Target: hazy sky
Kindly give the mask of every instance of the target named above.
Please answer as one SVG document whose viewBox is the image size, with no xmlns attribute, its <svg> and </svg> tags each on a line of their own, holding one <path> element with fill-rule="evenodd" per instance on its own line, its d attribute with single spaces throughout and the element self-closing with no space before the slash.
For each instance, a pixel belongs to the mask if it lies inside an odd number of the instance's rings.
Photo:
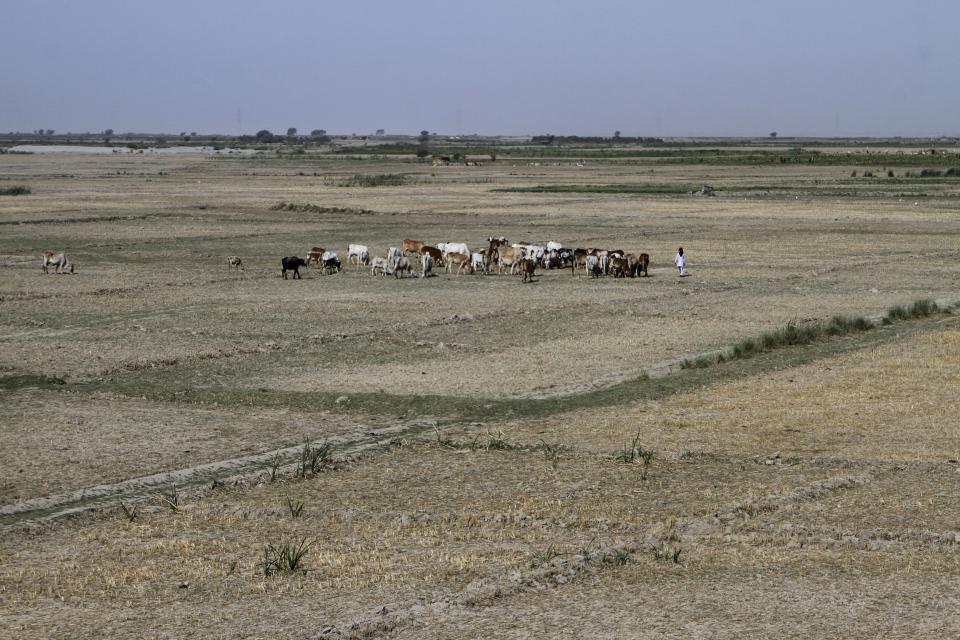
<svg viewBox="0 0 960 640">
<path fill-rule="evenodd" d="M 960 135 L 960 1 L 739 0 L 644 2 L 637 0 L 371 0 L 258 2 L 234 0 L 2 0 L 3 34 L 0 38 L 0 131 L 20 130 L 181 132 L 253 133 L 260 129 L 370 133 L 381 127 L 391 134 L 420 132 L 501 134 L 662 135 L 764 135 L 776 129 L 781 135 Z"/>
</svg>

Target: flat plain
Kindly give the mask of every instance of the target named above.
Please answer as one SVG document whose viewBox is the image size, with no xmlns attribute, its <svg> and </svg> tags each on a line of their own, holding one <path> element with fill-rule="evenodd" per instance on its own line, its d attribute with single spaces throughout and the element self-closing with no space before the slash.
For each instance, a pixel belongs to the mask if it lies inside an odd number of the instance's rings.
<svg viewBox="0 0 960 640">
<path fill-rule="evenodd" d="M 682 366 L 786 325 L 808 326 L 839 315 L 880 320 L 891 307 L 929 298 L 948 310 L 960 300 L 960 178 L 908 178 L 891 150 L 892 177 L 879 159 L 868 178 L 861 162 L 816 164 L 555 158 L 504 155 L 476 166 L 430 166 L 402 156 L 268 155 L 246 157 L 52 154 L 0 154 L 0 186 L 28 184 L 31 194 L 0 199 L 0 635 L 14 637 L 633 637 L 949 637 L 959 633 L 960 384 L 960 321 L 950 312 L 877 323 L 874 328 L 703 366 Z M 650 253 L 649 278 L 592 278 L 565 270 L 539 270 L 532 284 L 503 273 L 395 279 L 350 266 L 334 276 L 307 267 L 301 281 L 280 278 L 280 259 L 320 245 L 345 257 L 347 243 L 366 243 L 377 256 L 406 238 L 461 242 L 482 250 L 486 236 Z M 308 546 L 297 571 L 272 571 L 267 559 L 284 544 Z M 62 250 L 77 266 L 73 275 L 41 273 L 39 253 Z M 353 177 L 399 175 L 402 184 L 362 188 Z M 680 279 L 671 261 L 679 245 L 686 249 L 689 275 Z M 333 457 L 303 461 L 326 442 Z M 713 197 L 689 193 L 704 183 L 717 189 Z M 230 255 L 242 257 L 244 271 L 226 266 Z"/>
</svg>

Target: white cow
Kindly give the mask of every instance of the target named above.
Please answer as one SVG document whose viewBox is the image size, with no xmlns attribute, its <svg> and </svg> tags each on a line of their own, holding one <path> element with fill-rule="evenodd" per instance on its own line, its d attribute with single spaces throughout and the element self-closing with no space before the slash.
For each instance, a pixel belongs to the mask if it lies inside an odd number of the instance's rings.
<svg viewBox="0 0 960 640">
<path fill-rule="evenodd" d="M 473 252 L 471 255 L 471 265 L 475 272 L 479 271 L 484 273 L 486 272 L 484 258 L 484 253 L 478 252 Z"/>
<path fill-rule="evenodd" d="M 436 248 L 440 249 L 445 259 L 449 253 L 461 253 L 469 256 L 471 253 L 466 244 L 464 243 L 438 243 Z"/>
<path fill-rule="evenodd" d="M 600 260 L 597 256 L 591 255 L 587 255 L 585 261 L 585 270 L 593 277 L 599 277 L 601 270 L 599 264 Z"/>
<path fill-rule="evenodd" d="M 353 244 L 348 244 L 348 250 L 347 261 L 350 263 L 356 260 L 357 266 L 369 264 L 369 251 L 367 245 Z"/>
<path fill-rule="evenodd" d="M 397 258 L 401 257 L 401 250 L 397 247 L 389 247 L 387 255 L 387 262 L 392 264 Z"/>
<path fill-rule="evenodd" d="M 563 247 L 559 242 L 552 241 L 548 241 L 546 245 L 546 250 L 549 252 L 555 251 L 559 252 Z"/>
<path fill-rule="evenodd" d="M 408 258 L 401 256 L 389 264 L 388 274 L 393 274 L 396 278 L 400 278 L 405 273 L 410 276 L 413 272 L 412 266 Z"/>
<path fill-rule="evenodd" d="M 421 254 L 421 264 L 422 268 L 421 277 L 425 278 L 432 274 L 432 271 L 434 263 L 433 257 L 427 253 Z"/>
<path fill-rule="evenodd" d="M 48 268 L 51 266 L 55 267 L 55 273 L 66 273 L 69 268 L 69 273 L 74 273 L 74 265 L 67 260 L 66 256 L 62 253 L 56 253 L 49 251 L 45 251 L 41 253 L 42 263 L 42 269 L 44 273 L 49 273 Z"/>
<path fill-rule="evenodd" d="M 372 275 L 377 275 L 379 271 L 380 274 L 386 275 L 388 264 L 388 260 L 382 257 L 378 256 L 373 258 L 371 271 Z"/>
</svg>

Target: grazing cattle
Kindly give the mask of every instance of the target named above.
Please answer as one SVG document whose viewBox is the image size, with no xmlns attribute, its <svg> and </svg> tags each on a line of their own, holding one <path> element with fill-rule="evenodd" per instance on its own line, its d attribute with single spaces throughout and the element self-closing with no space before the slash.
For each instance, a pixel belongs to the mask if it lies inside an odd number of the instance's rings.
<svg viewBox="0 0 960 640">
<path fill-rule="evenodd" d="M 425 278 L 433 274 L 432 272 L 434 264 L 434 259 L 429 253 L 425 253 L 421 255 L 421 265 L 422 269 L 421 273 L 421 277 Z"/>
<path fill-rule="evenodd" d="M 599 266 L 600 270 L 603 275 L 609 274 L 610 266 L 610 256 L 606 254 L 601 254 L 603 255 L 598 256 Z"/>
<path fill-rule="evenodd" d="M 321 256 L 321 264 L 324 274 L 332 273 L 336 273 L 340 271 L 342 267 L 340 260 L 335 252 L 325 251 Z"/>
<path fill-rule="evenodd" d="M 526 283 L 528 281 L 532 282 L 535 274 L 535 270 L 537 263 L 534 259 L 528 258 L 521 261 L 519 266 L 523 277 L 522 282 Z"/>
<path fill-rule="evenodd" d="M 501 273 L 504 266 L 510 267 L 510 273 L 512 274 L 519 261 L 523 259 L 523 251 L 518 248 L 506 246 L 499 246 L 496 253 L 498 264 L 498 274 Z"/>
<path fill-rule="evenodd" d="M 398 278 L 402 277 L 404 274 L 411 275 L 413 274 L 413 268 L 408 258 L 401 256 L 391 263 L 388 272 Z"/>
<path fill-rule="evenodd" d="M 449 274 L 454 265 L 457 265 L 457 274 L 460 274 L 465 267 L 472 272 L 470 254 L 456 252 L 453 252 L 446 254 L 446 269 Z"/>
<path fill-rule="evenodd" d="M 588 249 L 577 248 L 572 253 L 571 265 L 574 276 L 578 267 L 582 267 L 585 271 L 587 270 L 586 259 L 590 254 Z"/>
<path fill-rule="evenodd" d="M 396 247 L 389 247 L 386 259 L 388 263 L 392 263 L 395 259 L 399 258 L 402 254 L 401 250 Z"/>
<path fill-rule="evenodd" d="M 347 258 L 348 264 L 353 262 L 355 260 L 358 268 L 360 266 L 369 264 L 369 251 L 367 245 L 352 244 L 348 244 L 348 253 Z"/>
<path fill-rule="evenodd" d="M 610 259 L 610 272 L 614 278 L 625 278 L 629 275 L 633 278 L 633 272 L 629 258 L 619 256 L 615 256 Z"/>
<path fill-rule="evenodd" d="M 637 266 L 636 273 L 639 277 L 641 271 L 644 277 L 648 276 L 648 267 L 650 260 L 648 253 L 641 253 L 637 259 Z"/>
<path fill-rule="evenodd" d="M 302 266 L 306 266 L 307 263 L 302 258 L 295 256 L 283 257 L 281 261 L 282 267 L 282 275 L 283 279 L 287 279 L 287 271 L 293 271 L 293 279 L 302 279 L 298 269 Z"/>
<path fill-rule="evenodd" d="M 55 273 L 67 273 L 68 268 L 70 274 L 74 273 L 74 265 L 70 263 L 63 253 L 57 253 L 49 251 L 45 251 L 41 253 L 42 265 L 42 272 L 49 273 L 48 268 L 52 266 L 55 268 Z"/>
<path fill-rule="evenodd" d="M 496 243 L 497 246 L 502 245 L 507 245 L 509 240 L 505 237 L 501 236 L 499 237 L 488 237 L 487 240 L 490 244 Z"/>
<path fill-rule="evenodd" d="M 227 262 L 228 268 L 231 268 L 240 270 L 244 270 L 241 258 L 237 256 L 227 256 Z"/>
<path fill-rule="evenodd" d="M 559 251 L 563 249 L 562 245 L 560 243 L 553 241 L 548 241 L 546 245 L 546 251 Z"/>
<path fill-rule="evenodd" d="M 471 267 L 474 272 L 479 271 L 486 272 L 485 261 L 485 253 L 479 252 L 474 252 L 471 256 Z"/>
<path fill-rule="evenodd" d="M 471 252 L 465 243 L 438 243 L 437 248 L 441 250 L 444 259 L 445 261 L 449 253 L 461 253 L 470 256 Z"/>
<path fill-rule="evenodd" d="M 385 275 L 387 270 L 388 262 L 385 258 L 377 256 L 372 261 L 371 274 L 375 276 L 379 273 Z"/>
<path fill-rule="evenodd" d="M 311 249 L 305 259 L 307 264 L 320 264 L 322 255 L 326 250 L 322 247 L 313 246 Z"/>
<path fill-rule="evenodd" d="M 404 239 L 400 250 L 403 255 L 411 253 L 419 255 L 422 251 L 422 247 L 424 246 L 424 242 L 419 240 Z"/>
<path fill-rule="evenodd" d="M 600 258 L 594 255 L 587 255 L 585 258 L 585 270 L 590 273 L 591 277 L 598 278 L 602 274 L 602 270 L 600 266 Z"/>
<path fill-rule="evenodd" d="M 439 248 L 427 245 L 423 245 L 421 248 L 421 255 L 429 255 L 433 258 L 435 265 L 439 267 L 444 265 L 444 256 L 442 252 Z"/>
</svg>

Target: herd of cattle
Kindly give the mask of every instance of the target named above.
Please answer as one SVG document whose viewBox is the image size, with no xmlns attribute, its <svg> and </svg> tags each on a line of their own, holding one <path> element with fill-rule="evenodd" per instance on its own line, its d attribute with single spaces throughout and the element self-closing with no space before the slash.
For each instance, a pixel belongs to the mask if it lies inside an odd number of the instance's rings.
<svg viewBox="0 0 960 640">
<path fill-rule="evenodd" d="M 418 240 L 405 239 L 400 247 L 390 247 L 386 255 L 372 257 L 367 245 L 349 244 L 346 256 L 347 263 L 370 267 L 372 275 L 414 276 L 427 277 L 433 274 L 434 268 L 445 268 L 446 272 L 491 274 L 495 267 L 499 275 L 507 268 L 510 274 L 521 274 L 525 283 L 532 280 L 537 269 L 571 269 L 575 276 L 579 269 L 595 278 L 608 275 L 622 278 L 648 275 L 649 255 L 645 253 L 634 254 L 618 249 L 581 248 L 571 249 L 551 241 L 543 245 L 528 243 L 509 244 L 506 237 L 488 237 L 488 245 L 483 251 L 471 252 L 465 243 L 438 243 L 435 247 Z M 299 269 L 314 264 L 326 274 L 340 272 L 343 266 L 337 253 L 315 246 L 304 257 L 292 256 L 281 258 L 281 275 L 285 280 L 289 271 L 294 279 L 301 278 Z M 54 266 L 56 273 L 73 273 L 74 265 L 61 253 L 45 251 L 41 255 L 44 273 Z M 230 268 L 243 270 L 243 262 L 239 256 L 228 256 L 227 263 Z M 419 274 L 414 268 L 419 265 Z"/>
<path fill-rule="evenodd" d="M 442 243 L 432 246 L 418 240 L 404 239 L 400 247 L 390 247 L 385 256 L 372 256 L 367 245 L 351 244 L 347 247 L 346 263 L 370 267 L 372 275 L 414 276 L 427 277 L 433 274 L 435 268 L 444 268 L 446 272 L 491 274 L 496 267 L 498 275 L 508 268 L 510 274 L 521 274 L 524 282 L 532 280 L 536 269 L 571 269 L 574 276 L 579 269 L 595 278 L 608 275 L 622 278 L 648 275 L 649 255 L 643 252 L 637 255 L 617 249 L 581 248 L 571 249 L 551 241 L 543 245 L 527 243 L 509 244 L 506 237 L 489 237 L 484 251 L 471 252 L 465 243 Z M 305 257 L 294 256 L 284 257 L 281 261 L 281 275 L 285 280 L 289 271 L 293 278 L 300 278 L 299 268 L 314 264 L 326 274 L 339 272 L 344 266 L 337 254 L 322 247 L 312 247 Z M 242 260 L 236 256 L 230 256 L 227 263 L 232 267 L 242 269 Z M 414 268 L 419 265 L 419 274 Z"/>
</svg>

